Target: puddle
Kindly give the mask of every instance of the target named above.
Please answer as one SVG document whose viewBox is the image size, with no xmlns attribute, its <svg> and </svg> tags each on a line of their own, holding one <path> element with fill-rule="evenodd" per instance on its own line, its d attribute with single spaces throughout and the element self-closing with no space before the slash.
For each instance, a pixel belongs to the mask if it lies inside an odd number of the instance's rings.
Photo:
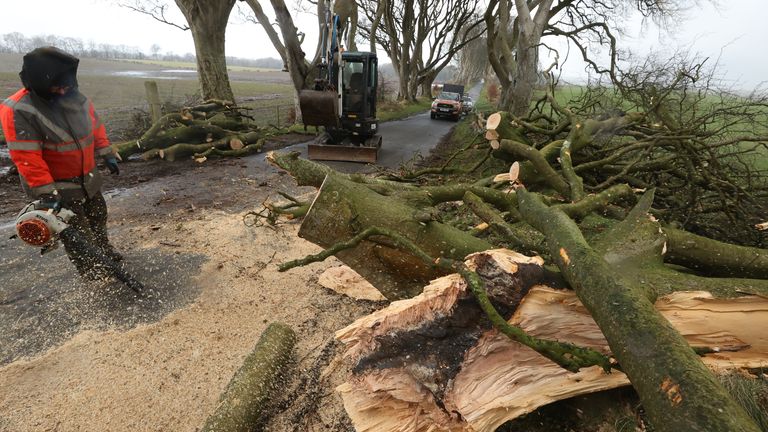
<svg viewBox="0 0 768 432">
<path fill-rule="evenodd" d="M 15 227 L 15 219 L 13 220 L 4 222 L 0 222 L 0 231 L 4 231 Z"/>
<path fill-rule="evenodd" d="M 125 195 L 129 192 L 129 188 L 117 188 L 106 191 L 101 192 L 105 198 L 112 198 L 121 196 Z"/>
<path fill-rule="evenodd" d="M 197 73 L 195 70 L 178 69 L 167 69 L 169 70 L 153 71 L 118 71 L 112 72 L 112 75 L 117 76 L 136 78 L 143 78 L 162 79 L 171 80 L 185 78 Z"/>
</svg>

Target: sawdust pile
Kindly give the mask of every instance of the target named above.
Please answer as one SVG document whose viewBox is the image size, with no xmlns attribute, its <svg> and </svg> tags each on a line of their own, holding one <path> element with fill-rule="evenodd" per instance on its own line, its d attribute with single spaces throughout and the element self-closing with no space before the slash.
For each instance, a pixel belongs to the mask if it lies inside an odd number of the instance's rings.
<svg viewBox="0 0 768 432">
<path fill-rule="evenodd" d="M 338 263 L 332 260 L 282 273 L 277 272 L 275 264 L 318 251 L 316 247 L 296 237 L 297 225 L 284 227 L 282 231 L 244 226 L 241 215 L 216 212 L 195 220 L 188 218 L 175 229 L 153 232 L 149 226 L 141 227 L 133 250 L 175 247 L 181 253 L 202 253 L 210 257 L 193 280 L 202 293 L 192 304 L 171 313 L 158 322 L 123 331 L 85 331 L 38 357 L 14 362 L 0 369 L 0 431 L 79 430 L 121 431 L 195 431 L 212 411 L 221 392 L 270 321 L 280 321 L 289 324 L 299 336 L 296 371 L 307 370 L 333 332 L 372 310 L 372 303 L 353 300 L 320 287 L 315 280 L 325 268 Z M 342 373 L 338 362 L 324 370 L 317 388 L 303 389 L 321 395 L 317 409 L 309 413 L 287 406 L 272 421 L 268 430 L 344 430 L 349 426 L 340 400 L 333 390 L 340 381 Z M 184 218 L 180 211 L 175 220 Z M 285 383 L 287 389 L 296 383 Z"/>
</svg>

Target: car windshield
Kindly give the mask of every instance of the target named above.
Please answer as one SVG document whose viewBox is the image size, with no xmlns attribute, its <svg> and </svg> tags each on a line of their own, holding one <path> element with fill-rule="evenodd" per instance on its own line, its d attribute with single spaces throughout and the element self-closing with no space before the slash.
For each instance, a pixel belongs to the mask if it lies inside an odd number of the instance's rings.
<svg viewBox="0 0 768 432">
<path fill-rule="evenodd" d="M 460 100 L 460 96 L 458 93 L 448 92 L 442 92 L 439 97 L 439 99 L 448 100 L 458 101 Z"/>
</svg>

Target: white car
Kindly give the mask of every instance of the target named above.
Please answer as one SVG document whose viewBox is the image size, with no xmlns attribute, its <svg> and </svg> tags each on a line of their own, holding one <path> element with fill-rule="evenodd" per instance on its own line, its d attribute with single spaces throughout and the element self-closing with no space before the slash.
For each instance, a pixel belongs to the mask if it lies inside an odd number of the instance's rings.
<svg viewBox="0 0 768 432">
<path fill-rule="evenodd" d="M 462 97 L 463 111 L 465 113 L 467 113 L 472 112 L 474 108 L 474 104 L 472 99 L 470 96 L 466 95 Z"/>
</svg>

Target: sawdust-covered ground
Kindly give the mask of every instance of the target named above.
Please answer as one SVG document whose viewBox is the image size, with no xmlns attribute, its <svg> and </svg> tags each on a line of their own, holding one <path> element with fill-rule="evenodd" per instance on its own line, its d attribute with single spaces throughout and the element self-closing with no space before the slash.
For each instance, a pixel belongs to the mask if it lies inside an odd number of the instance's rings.
<svg viewBox="0 0 768 432">
<path fill-rule="evenodd" d="M 334 387 L 342 382 L 344 367 L 327 344 L 335 331 L 381 305 L 342 296 L 317 285 L 317 277 L 333 260 L 278 274 L 276 266 L 281 262 L 319 251 L 317 247 L 296 237 L 297 223 L 283 225 L 278 229 L 243 224 L 243 215 L 280 190 L 297 195 L 313 193 L 313 188 L 297 188 L 292 178 L 265 164 L 263 153 L 245 159 L 213 161 L 202 164 L 125 163 L 120 177 L 107 181 L 111 241 L 127 256 L 128 268 L 155 293 L 152 299 L 138 300 L 120 283 L 85 284 L 77 276 L 61 249 L 41 258 L 34 250 L 11 238 L 10 209 L 25 201 L 11 179 L 2 184 L 3 213 L 0 236 L 0 431 L 193 431 L 202 426 L 224 388 L 269 323 L 277 320 L 291 326 L 298 333 L 297 361 L 280 385 L 275 414 L 265 429 L 277 431 L 348 430 L 350 426 Z"/>
</svg>

